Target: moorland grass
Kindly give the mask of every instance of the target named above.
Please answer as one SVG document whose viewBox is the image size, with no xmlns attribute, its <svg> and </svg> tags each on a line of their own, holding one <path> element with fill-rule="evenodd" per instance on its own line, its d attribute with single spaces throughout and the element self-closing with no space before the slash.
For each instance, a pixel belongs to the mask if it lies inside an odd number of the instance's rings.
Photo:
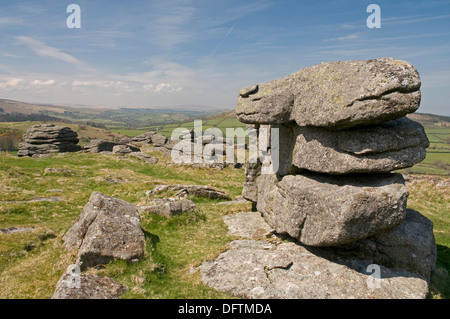
<svg viewBox="0 0 450 319">
<path fill-rule="evenodd" d="M 75 153 L 55 155 L 39 159 L 21 158 L 0 152 L 0 229 L 15 226 L 31 226 L 36 228 L 31 233 L 0 235 L 0 298 L 49 298 L 53 293 L 56 283 L 69 265 L 75 262 L 77 256 L 64 248 L 62 237 L 77 218 L 93 191 L 98 191 L 110 196 L 120 198 L 135 204 L 145 204 L 148 200 L 144 193 L 159 184 L 190 184 L 209 185 L 225 191 L 233 198 L 240 196 L 244 182 L 244 170 L 229 168 L 222 170 L 211 168 L 199 168 L 187 165 L 169 165 L 169 158 L 160 157 L 160 161 L 154 166 L 132 157 L 122 159 L 115 155 L 105 155 L 85 153 Z M 171 219 L 155 215 L 142 215 L 142 227 L 146 236 L 145 259 L 139 263 L 130 265 L 122 261 L 115 261 L 100 269 L 91 269 L 87 272 L 113 277 L 130 289 L 121 298 L 231 298 L 227 294 L 215 290 L 203 284 L 198 267 L 202 262 L 216 258 L 220 253 L 229 248 L 228 244 L 234 237 L 230 236 L 222 217 L 235 212 L 251 210 L 250 204 L 217 205 L 217 200 L 193 198 L 199 209 L 198 213 L 175 216 Z M 433 278 L 432 290 L 434 298 L 450 298 L 450 282 L 448 274 L 450 270 L 450 219 L 448 187 L 439 187 L 427 180 L 408 185 L 409 193 L 408 206 L 420 212 L 433 221 L 438 253 L 438 270 Z M 60 202 L 10 202 L 15 201 L 27 201 L 39 197 L 56 197 L 62 198 Z M 61 172 L 45 172 L 45 168 L 60 168 L 66 170 Z"/>
</svg>

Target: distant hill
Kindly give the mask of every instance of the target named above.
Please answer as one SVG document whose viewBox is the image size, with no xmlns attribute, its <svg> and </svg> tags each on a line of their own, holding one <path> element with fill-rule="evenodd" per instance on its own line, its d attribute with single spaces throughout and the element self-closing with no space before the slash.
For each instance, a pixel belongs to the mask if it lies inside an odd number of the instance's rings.
<svg viewBox="0 0 450 319">
<path fill-rule="evenodd" d="M 49 105 L 41 104 L 35 104 L 17 101 L 4 99 L 0 99 L 0 113 L 19 113 L 28 115 L 31 114 L 38 114 L 44 111 L 52 112 L 57 113 L 62 113 L 72 110 L 68 107 L 62 106 Z"/>
<path fill-rule="evenodd" d="M 422 124 L 425 128 L 446 127 L 450 127 L 450 117 L 448 116 L 435 115 L 431 114 L 423 113 L 413 113 L 408 115 L 408 119 L 409 118 Z"/>
<path fill-rule="evenodd" d="M 42 116 L 49 116 L 48 120 L 55 119 L 77 123 L 85 123 L 88 121 L 93 121 L 104 124 L 109 128 L 135 128 L 156 125 L 164 125 L 172 123 L 181 123 L 197 119 L 214 120 L 237 119 L 236 115 L 234 110 L 220 112 L 217 108 L 201 107 L 194 108 L 192 105 L 168 107 L 170 108 L 145 107 L 135 108 L 130 107 L 122 108 L 104 108 L 89 107 L 85 106 L 76 108 L 68 106 L 29 103 L 4 99 L 0 99 L 0 115 L 21 113 L 19 114 L 29 115 L 38 114 Z M 407 115 L 409 118 L 422 124 L 425 128 L 450 127 L 450 117 L 446 116 L 422 113 L 415 113 Z M 42 120 L 30 118 L 24 120 Z"/>
<path fill-rule="evenodd" d="M 160 107 L 125 107 L 121 108 L 117 107 L 98 107 L 78 106 L 80 107 L 28 103 L 4 99 L 0 99 L 0 122 L 41 121 L 58 121 L 85 124 L 89 124 L 95 122 L 97 126 L 107 127 L 109 129 L 145 129 L 155 125 L 163 125 L 171 123 L 179 123 L 199 119 L 221 112 L 215 108 L 186 106 Z"/>
<path fill-rule="evenodd" d="M 437 115 L 424 113 L 414 113 L 407 115 L 407 117 L 422 124 L 425 128 L 450 127 L 450 117 L 448 116 Z M 231 109 L 231 111 L 224 112 L 219 114 L 215 114 L 206 118 L 206 120 L 219 119 L 233 119 L 237 118 L 235 111 Z"/>
</svg>

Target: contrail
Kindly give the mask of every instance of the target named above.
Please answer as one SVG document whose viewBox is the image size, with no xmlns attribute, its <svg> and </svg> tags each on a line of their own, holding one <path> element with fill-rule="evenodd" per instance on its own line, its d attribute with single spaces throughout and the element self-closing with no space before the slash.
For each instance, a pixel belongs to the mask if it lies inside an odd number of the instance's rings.
<svg viewBox="0 0 450 319">
<path fill-rule="evenodd" d="M 231 33 L 237 24 L 236 22 L 228 31 L 226 34 L 215 49 L 214 50 L 211 55 L 211 57 L 215 55 L 216 52 L 220 47 L 224 41 Z"/>
</svg>

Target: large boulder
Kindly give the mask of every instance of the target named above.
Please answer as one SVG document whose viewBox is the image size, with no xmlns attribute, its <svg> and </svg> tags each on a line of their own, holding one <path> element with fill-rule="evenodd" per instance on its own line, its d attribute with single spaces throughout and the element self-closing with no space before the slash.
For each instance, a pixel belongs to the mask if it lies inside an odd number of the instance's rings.
<svg viewBox="0 0 450 319">
<path fill-rule="evenodd" d="M 77 133 L 68 127 L 64 127 L 51 124 L 44 124 L 38 125 L 31 126 L 23 136 L 23 142 L 19 143 L 18 157 L 27 156 L 42 155 L 55 153 L 70 152 L 76 152 L 81 150 L 81 146 L 77 145 L 79 141 Z"/>
<path fill-rule="evenodd" d="M 352 254 L 361 258 L 372 258 L 374 263 L 381 264 L 396 269 L 401 269 L 416 273 L 420 275 L 429 282 L 432 274 L 436 267 L 437 252 L 434 234 L 433 233 L 433 223 L 427 218 L 416 211 L 408 209 L 404 221 L 399 225 L 393 229 L 354 243 L 342 246 L 337 251 L 341 254 Z"/>
<path fill-rule="evenodd" d="M 261 84 L 250 86 L 240 90 L 236 110 L 239 121 L 244 123 L 257 124 L 280 124 L 294 121 L 300 126 L 313 126 L 334 129 L 340 129 L 363 125 L 375 124 L 402 117 L 417 110 L 421 99 L 420 88 L 421 84 L 419 74 L 411 63 L 391 58 L 380 58 L 371 60 L 327 62 L 303 69 L 286 77 Z"/>
<path fill-rule="evenodd" d="M 369 237 L 391 229 L 400 224 L 405 219 L 406 204 L 408 193 L 401 174 L 392 174 L 333 176 L 307 173 L 299 175 L 290 175 L 283 177 L 279 183 L 273 178 L 270 182 L 270 174 L 261 180 L 258 186 L 258 197 L 257 208 L 263 215 L 268 224 L 280 233 L 285 233 L 298 240 L 305 245 L 316 246 L 332 246 L 345 244 Z"/>
<path fill-rule="evenodd" d="M 423 127 L 418 123 L 405 118 L 399 119 L 368 127 L 342 130 L 331 132 L 323 128 L 291 126 L 294 138 L 289 141 L 280 141 L 280 149 L 287 151 L 285 156 L 280 155 L 281 162 L 288 166 L 290 162 L 297 169 L 308 170 L 321 173 L 332 174 L 371 173 L 384 173 L 413 166 L 425 159 L 427 147 L 429 143 Z M 288 134 L 289 127 L 281 127 L 280 139 Z"/>
<path fill-rule="evenodd" d="M 121 259 L 130 262 L 140 261 L 144 256 L 145 237 L 141 228 L 139 212 L 135 206 L 123 200 L 107 196 L 97 192 L 93 192 L 90 197 L 89 201 L 83 209 L 78 219 L 63 237 L 64 242 L 66 247 L 70 249 L 78 249 L 78 262 L 82 270 L 98 265 L 105 264 L 112 260 Z"/>
</svg>

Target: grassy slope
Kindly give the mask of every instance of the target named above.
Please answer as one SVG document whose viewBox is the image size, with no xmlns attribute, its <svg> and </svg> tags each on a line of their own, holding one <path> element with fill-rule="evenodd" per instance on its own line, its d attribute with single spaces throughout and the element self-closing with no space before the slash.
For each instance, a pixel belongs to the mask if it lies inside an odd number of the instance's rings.
<svg viewBox="0 0 450 319">
<path fill-rule="evenodd" d="M 0 229 L 12 226 L 34 226 L 37 230 L 24 234 L 0 235 L 0 298 L 46 298 L 50 297 L 58 280 L 68 265 L 74 263 L 75 255 L 65 250 L 62 244 L 62 237 L 76 219 L 94 190 L 135 203 L 145 202 L 145 191 L 160 183 L 207 184 L 224 190 L 234 197 L 240 195 L 244 180 L 243 169 L 226 169 L 222 171 L 181 166 L 173 166 L 168 169 L 163 161 L 155 165 L 149 165 L 137 159 L 119 159 L 113 155 L 85 154 L 81 153 L 53 156 L 40 159 L 19 158 L 1 153 L 0 158 L 0 203 Z M 128 266 L 124 263 L 116 262 L 96 273 L 112 276 L 130 288 L 123 298 L 220 298 L 226 296 L 202 284 L 199 273 L 190 273 L 191 268 L 198 266 L 202 261 L 214 258 L 218 253 L 226 249 L 229 239 L 221 216 L 234 212 L 251 209 L 248 205 L 215 205 L 216 201 L 195 199 L 201 213 L 174 217 L 170 219 L 150 215 L 142 217 L 142 225 L 147 235 L 146 260 L 136 265 Z M 48 197 L 59 196 L 65 201 L 57 202 L 17 203 L 5 203 L 4 201 L 30 200 L 36 197 Z M 43 174 L 46 167 L 67 169 L 72 172 Z M 56 234 L 57 238 L 46 238 L 45 234 L 50 230 Z M 106 181 L 105 177 L 112 178 L 125 183 L 113 183 Z"/>
<path fill-rule="evenodd" d="M 50 297 L 58 280 L 68 265 L 74 263 L 76 255 L 63 249 L 62 236 L 76 219 L 87 202 L 93 190 L 137 204 L 146 204 L 145 191 L 161 183 L 207 184 L 225 190 L 234 198 L 240 195 L 244 181 L 244 169 L 231 169 L 219 170 L 186 166 L 167 166 L 168 157 L 155 165 L 149 165 L 135 158 L 120 159 L 114 155 L 107 155 L 78 153 L 52 156 L 40 159 L 18 158 L 1 153 L 0 158 L 0 205 L 0 229 L 12 226 L 34 226 L 37 230 L 24 234 L 0 235 L 0 298 L 46 298 Z M 188 214 L 168 219 L 153 215 L 142 216 L 142 226 L 147 236 L 146 259 L 135 265 L 127 265 L 123 262 L 115 262 L 102 269 L 89 271 L 102 275 L 111 276 L 130 288 L 123 298 L 224 298 L 231 297 L 203 285 L 198 271 L 192 271 L 204 261 L 212 259 L 226 249 L 231 238 L 222 219 L 223 215 L 251 209 L 248 204 L 225 205 L 215 205 L 216 200 L 194 199 L 201 212 L 197 214 Z M 450 217 L 448 188 L 438 188 L 435 181 L 423 180 L 408 185 L 410 193 L 408 207 L 418 210 L 433 221 L 438 249 L 438 263 L 439 271 L 433 287 L 439 297 L 450 298 L 450 281 L 447 273 L 450 269 Z M 37 197 L 47 197 L 61 196 L 62 202 L 8 203 L 3 201 L 30 200 Z M 65 169 L 69 172 L 43 174 L 46 167 Z M 57 238 L 46 238 L 50 230 L 56 234 Z M 106 181 L 106 177 L 117 180 L 113 183 Z"/>
</svg>

